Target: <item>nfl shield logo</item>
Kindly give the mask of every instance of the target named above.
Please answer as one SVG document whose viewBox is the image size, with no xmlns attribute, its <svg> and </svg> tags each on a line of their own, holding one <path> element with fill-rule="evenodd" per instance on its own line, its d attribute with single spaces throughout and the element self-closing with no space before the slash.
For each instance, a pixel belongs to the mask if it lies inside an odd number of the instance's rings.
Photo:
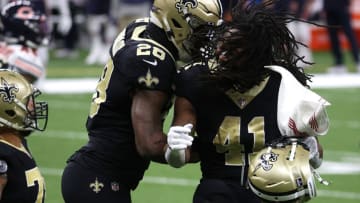
<svg viewBox="0 0 360 203">
<path fill-rule="evenodd" d="M 120 187 L 119 189 L 119 184 L 116 182 L 111 182 L 111 189 L 114 191 L 119 191 Z"/>
</svg>

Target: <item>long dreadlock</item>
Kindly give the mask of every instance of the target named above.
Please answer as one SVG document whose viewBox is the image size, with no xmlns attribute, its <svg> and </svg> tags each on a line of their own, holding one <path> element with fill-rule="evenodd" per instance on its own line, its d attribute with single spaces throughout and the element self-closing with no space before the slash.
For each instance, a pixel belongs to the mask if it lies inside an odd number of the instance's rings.
<svg viewBox="0 0 360 203">
<path fill-rule="evenodd" d="M 262 81 L 270 74 L 270 70 L 263 67 L 267 65 L 278 65 L 283 67 L 292 73 L 302 85 L 307 85 L 308 79 L 310 82 L 310 76 L 302 71 L 304 70 L 296 65 L 299 60 L 309 64 L 301 57 L 296 54 L 297 46 L 304 46 L 295 39 L 293 35 L 287 28 L 287 23 L 294 21 L 304 21 L 291 16 L 290 14 L 284 15 L 274 11 L 271 7 L 275 0 L 269 0 L 259 4 L 253 3 L 246 3 L 246 0 L 240 0 L 234 8 L 232 12 L 232 21 L 226 24 L 226 28 L 218 33 L 220 47 L 215 55 L 219 62 L 219 65 L 213 68 L 209 78 L 211 82 L 215 82 L 221 89 L 235 88 L 241 92 L 245 92 Z M 222 57 L 226 58 L 226 60 L 218 60 Z"/>
</svg>

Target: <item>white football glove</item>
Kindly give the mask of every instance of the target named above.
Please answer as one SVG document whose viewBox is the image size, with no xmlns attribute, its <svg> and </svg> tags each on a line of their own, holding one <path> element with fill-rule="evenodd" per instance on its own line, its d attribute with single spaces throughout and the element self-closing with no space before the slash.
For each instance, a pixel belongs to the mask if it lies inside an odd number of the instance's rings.
<svg viewBox="0 0 360 203">
<path fill-rule="evenodd" d="M 314 169 L 319 168 L 322 163 L 322 158 L 320 158 L 320 152 L 319 154 L 318 144 L 316 139 L 314 136 L 310 136 L 310 137 L 305 138 L 300 141 L 305 144 L 309 149 L 310 152 L 309 157 L 310 164 Z"/>
<path fill-rule="evenodd" d="M 187 124 L 184 126 L 176 126 L 170 127 L 167 137 L 168 147 L 165 153 L 165 158 L 166 160 L 172 167 L 179 168 L 185 165 L 186 160 L 185 159 L 185 151 L 187 147 L 192 145 L 193 138 L 190 134 L 193 126 L 192 124 Z"/>
<path fill-rule="evenodd" d="M 170 127 L 167 137 L 167 141 L 170 149 L 174 150 L 185 149 L 189 146 L 193 145 L 192 144 L 193 138 L 190 134 L 193 126 L 192 124 L 187 124 L 183 126 L 176 126 Z"/>
</svg>

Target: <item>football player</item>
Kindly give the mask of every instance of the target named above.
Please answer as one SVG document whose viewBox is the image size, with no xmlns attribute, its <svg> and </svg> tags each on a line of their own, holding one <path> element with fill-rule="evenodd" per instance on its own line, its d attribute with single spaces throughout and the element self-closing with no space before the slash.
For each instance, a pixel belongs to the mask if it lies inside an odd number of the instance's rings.
<svg viewBox="0 0 360 203">
<path fill-rule="evenodd" d="M 313 163 L 313 167 L 319 167 L 322 159 L 321 150 L 316 137 L 327 133 L 329 124 L 326 108 L 329 104 L 326 100 L 309 89 L 307 83 L 310 77 L 303 72 L 301 68 L 296 66 L 298 60 L 302 60 L 302 56 L 297 56 L 295 50 L 298 43 L 286 26 L 286 22 L 297 19 L 276 14 L 268 7 L 272 2 L 244 5 L 246 1 L 242 0 L 233 10 L 232 21 L 226 24 L 224 29 L 220 32 L 214 61 L 209 60 L 209 64 L 197 63 L 187 66 L 180 70 L 176 80 L 176 96 L 173 125 L 168 132 L 168 148 L 165 155 L 169 164 L 175 167 L 180 167 L 189 162 L 195 162 L 200 160 L 202 178 L 194 194 L 193 203 L 212 202 L 260 202 L 260 199 L 247 187 L 249 162 L 252 155 L 264 148 L 267 144 L 283 137 L 300 137 L 311 147 L 311 152 L 308 158 Z M 191 136 L 195 132 L 196 137 Z"/>
<path fill-rule="evenodd" d="M 47 45 L 48 41 L 47 37 L 46 20 L 46 16 L 35 4 L 30 1 L 24 0 L 19 0 L 15 1 L 12 1 L 4 6 L 1 13 L 1 20 L 2 26 L 1 31 L 2 41 L 0 44 L 0 62 L 8 66 L 2 66 L 18 71 L 29 81 L 34 84 L 41 78 L 45 77 L 45 68 L 41 58 L 38 53 L 38 48 L 42 46 Z"/>
<path fill-rule="evenodd" d="M 66 203 L 91 202 L 131 202 L 130 191 L 136 188 L 151 160 L 166 163 L 164 156 L 166 137 L 162 130 L 165 117 L 172 104 L 173 90 L 173 80 L 175 76 L 178 61 L 186 62 L 190 59 L 204 55 L 208 49 L 207 45 L 212 35 L 212 30 L 222 23 L 222 7 L 218 0 L 155 0 L 149 18 L 139 19 L 127 26 L 116 38 L 111 46 L 109 59 L 104 68 L 93 96 L 88 119 L 86 125 L 89 137 L 88 143 L 77 151 L 69 158 L 62 176 L 62 194 Z"/>
<path fill-rule="evenodd" d="M 45 196 L 45 188 L 44 179 L 40 172 L 27 144 L 26 135 L 27 137 L 33 130 L 44 131 L 46 127 L 48 115 L 48 106 L 46 102 L 35 101 L 36 97 L 40 95 L 40 91 L 36 89 L 19 73 L 9 70 L 0 70 L 0 202 L 8 203 L 12 202 L 31 203 L 37 202 L 43 203 Z"/>
</svg>

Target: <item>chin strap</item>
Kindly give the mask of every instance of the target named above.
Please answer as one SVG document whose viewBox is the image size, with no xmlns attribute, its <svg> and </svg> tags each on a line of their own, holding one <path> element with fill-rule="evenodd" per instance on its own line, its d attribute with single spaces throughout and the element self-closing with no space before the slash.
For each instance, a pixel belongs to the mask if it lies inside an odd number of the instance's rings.
<svg viewBox="0 0 360 203">
<path fill-rule="evenodd" d="M 330 182 L 326 180 L 323 179 L 320 175 L 315 169 L 311 167 L 312 171 L 312 172 L 314 176 L 318 181 L 320 183 L 326 186 L 330 185 Z"/>
</svg>

